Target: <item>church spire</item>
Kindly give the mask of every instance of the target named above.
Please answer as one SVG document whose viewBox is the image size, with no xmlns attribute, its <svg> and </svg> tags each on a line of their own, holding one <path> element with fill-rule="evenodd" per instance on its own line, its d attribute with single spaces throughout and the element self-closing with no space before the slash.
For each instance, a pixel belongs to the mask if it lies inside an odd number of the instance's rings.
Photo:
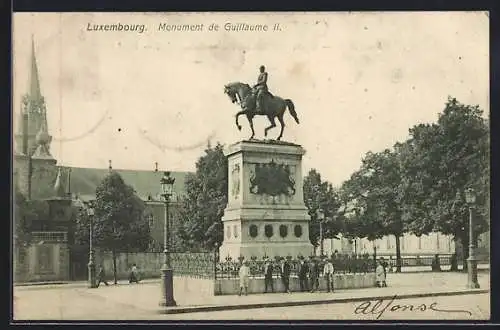
<svg viewBox="0 0 500 330">
<path fill-rule="evenodd" d="M 50 153 L 50 148 L 51 138 L 48 132 L 48 127 L 45 100 L 41 93 L 39 75 L 36 56 L 34 38 L 32 34 L 31 39 L 31 50 L 29 78 L 28 84 L 29 84 L 27 93 L 22 98 L 23 109 L 27 113 L 22 117 L 25 122 L 23 126 L 24 128 L 22 134 L 25 137 L 20 139 L 25 141 L 22 149 L 27 150 L 27 154 L 43 158 L 51 158 Z"/>
<path fill-rule="evenodd" d="M 36 100 L 37 101 L 41 99 L 42 98 L 39 79 L 37 63 L 36 59 L 34 39 L 33 35 L 32 34 L 31 41 L 31 66 L 29 80 L 29 95 L 32 100 Z"/>
</svg>

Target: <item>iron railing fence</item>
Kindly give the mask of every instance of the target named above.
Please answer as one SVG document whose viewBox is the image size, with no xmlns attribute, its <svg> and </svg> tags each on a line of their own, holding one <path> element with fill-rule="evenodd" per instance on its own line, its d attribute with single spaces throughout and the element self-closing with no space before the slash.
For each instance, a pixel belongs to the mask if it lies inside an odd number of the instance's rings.
<svg viewBox="0 0 500 330">
<path fill-rule="evenodd" d="M 366 255 L 361 257 L 354 257 L 345 255 L 347 256 L 338 256 L 333 259 L 334 272 L 340 274 L 352 274 L 374 272 L 375 264 L 373 256 Z M 227 259 L 216 263 L 216 270 L 215 274 L 217 279 L 230 279 L 239 277 L 239 270 L 244 259 L 234 260 L 228 258 Z M 264 276 L 266 260 L 257 260 L 256 258 L 252 258 L 248 260 L 251 278 L 263 278 Z M 301 260 L 288 258 L 287 260 L 290 266 L 290 277 L 298 277 L 299 267 Z M 281 263 L 278 257 L 273 260 L 269 260 L 272 267 L 272 274 L 273 278 L 280 276 L 281 270 Z M 326 259 L 322 258 L 315 258 L 318 265 L 318 270 L 320 274 L 323 272 L 323 268 L 326 263 Z M 311 260 L 304 260 L 310 265 Z"/>
<path fill-rule="evenodd" d="M 193 253 L 189 253 L 171 253 L 170 256 L 171 266 L 175 271 L 175 275 L 187 276 L 199 278 L 215 278 L 215 265 L 216 255 L 212 252 L 205 252 Z"/>
</svg>

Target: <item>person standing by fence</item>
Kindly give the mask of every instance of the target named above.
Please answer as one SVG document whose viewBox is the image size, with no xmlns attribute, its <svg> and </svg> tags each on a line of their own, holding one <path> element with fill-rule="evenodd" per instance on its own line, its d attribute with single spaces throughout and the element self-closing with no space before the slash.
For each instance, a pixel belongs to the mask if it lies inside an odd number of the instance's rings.
<svg viewBox="0 0 500 330">
<path fill-rule="evenodd" d="M 273 280 L 273 266 L 269 259 L 267 258 L 266 257 L 264 266 L 265 286 L 265 293 L 269 292 L 268 291 L 268 287 L 270 287 L 272 292 L 274 293 Z"/>
<path fill-rule="evenodd" d="M 312 257 L 311 256 L 311 261 L 309 269 L 309 278 L 311 291 L 310 292 L 312 293 L 318 290 L 319 284 L 319 266 L 317 260 Z"/>
<path fill-rule="evenodd" d="M 376 277 L 377 287 L 386 287 L 386 273 L 384 269 L 384 263 L 383 258 L 381 258 L 378 263 L 376 270 Z"/>
<path fill-rule="evenodd" d="M 284 258 L 282 258 L 281 261 L 281 276 L 284 287 L 284 291 L 288 293 L 291 293 L 289 289 L 290 268 L 290 265 L 288 261 Z"/>
<path fill-rule="evenodd" d="M 308 264 L 306 260 L 305 261 L 303 257 L 300 257 L 300 262 L 298 268 L 298 275 L 300 288 L 301 292 L 308 291 L 308 282 L 307 278 L 309 270 Z"/>
<path fill-rule="evenodd" d="M 331 260 L 332 259 L 327 259 L 326 263 L 323 270 L 323 275 L 326 281 L 327 287 L 327 292 L 334 292 L 334 281 L 333 283 L 334 269 L 333 264 Z"/>
<path fill-rule="evenodd" d="M 245 295 L 249 294 L 248 293 L 249 280 L 250 270 L 248 266 L 248 261 L 244 261 L 240 268 L 239 272 L 240 288 L 239 295 L 240 297 L 244 289 Z"/>
</svg>

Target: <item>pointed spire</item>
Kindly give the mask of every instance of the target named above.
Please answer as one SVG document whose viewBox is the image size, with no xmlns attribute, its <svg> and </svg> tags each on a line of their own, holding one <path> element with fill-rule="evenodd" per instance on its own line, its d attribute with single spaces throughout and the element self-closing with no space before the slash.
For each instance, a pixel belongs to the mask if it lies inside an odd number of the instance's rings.
<svg viewBox="0 0 500 330">
<path fill-rule="evenodd" d="M 55 195 L 57 197 L 66 197 L 66 193 L 64 187 L 63 183 L 62 185 L 61 167 L 59 167 L 54 187 Z"/>
<path fill-rule="evenodd" d="M 31 42 L 32 46 L 31 53 L 31 67 L 29 81 L 29 87 L 30 85 L 29 94 L 31 99 L 34 100 L 40 100 L 42 96 L 41 93 L 39 79 L 38 71 L 35 52 L 35 51 L 34 37 L 32 33 Z"/>
</svg>

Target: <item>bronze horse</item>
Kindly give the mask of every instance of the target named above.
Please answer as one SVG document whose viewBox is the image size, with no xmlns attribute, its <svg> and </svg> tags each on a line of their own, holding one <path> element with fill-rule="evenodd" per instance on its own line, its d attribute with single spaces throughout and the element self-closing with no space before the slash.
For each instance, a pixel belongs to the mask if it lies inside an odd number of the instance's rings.
<svg viewBox="0 0 500 330">
<path fill-rule="evenodd" d="M 247 84 L 239 82 L 235 82 L 224 85 L 224 93 L 228 95 L 232 103 L 240 103 L 242 110 L 236 114 L 236 124 L 239 130 L 242 128 L 238 121 L 239 115 L 246 115 L 252 131 L 251 139 L 253 139 L 255 134 L 253 124 L 253 117 L 256 115 L 263 115 L 267 116 L 271 124 L 271 125 L 265 128 L 265 134 L 266 138 L 269 129 L 276 127 L 275 118 L 277 117 L 281 125 L 281 130 L 277 140 L 281 139 L 285 125 L 283 118 L 286 108 L 288 108 L 292 116 L 299 125 L 299 120 L 292 100 L 288 99 L 284 99 L 278 96 L 265 95 L 263 105 L 262 103 L 263 113 L 255 113 L 255 105 L 256 97 L 253 92 L 251 87 Z"/>
</svg>

